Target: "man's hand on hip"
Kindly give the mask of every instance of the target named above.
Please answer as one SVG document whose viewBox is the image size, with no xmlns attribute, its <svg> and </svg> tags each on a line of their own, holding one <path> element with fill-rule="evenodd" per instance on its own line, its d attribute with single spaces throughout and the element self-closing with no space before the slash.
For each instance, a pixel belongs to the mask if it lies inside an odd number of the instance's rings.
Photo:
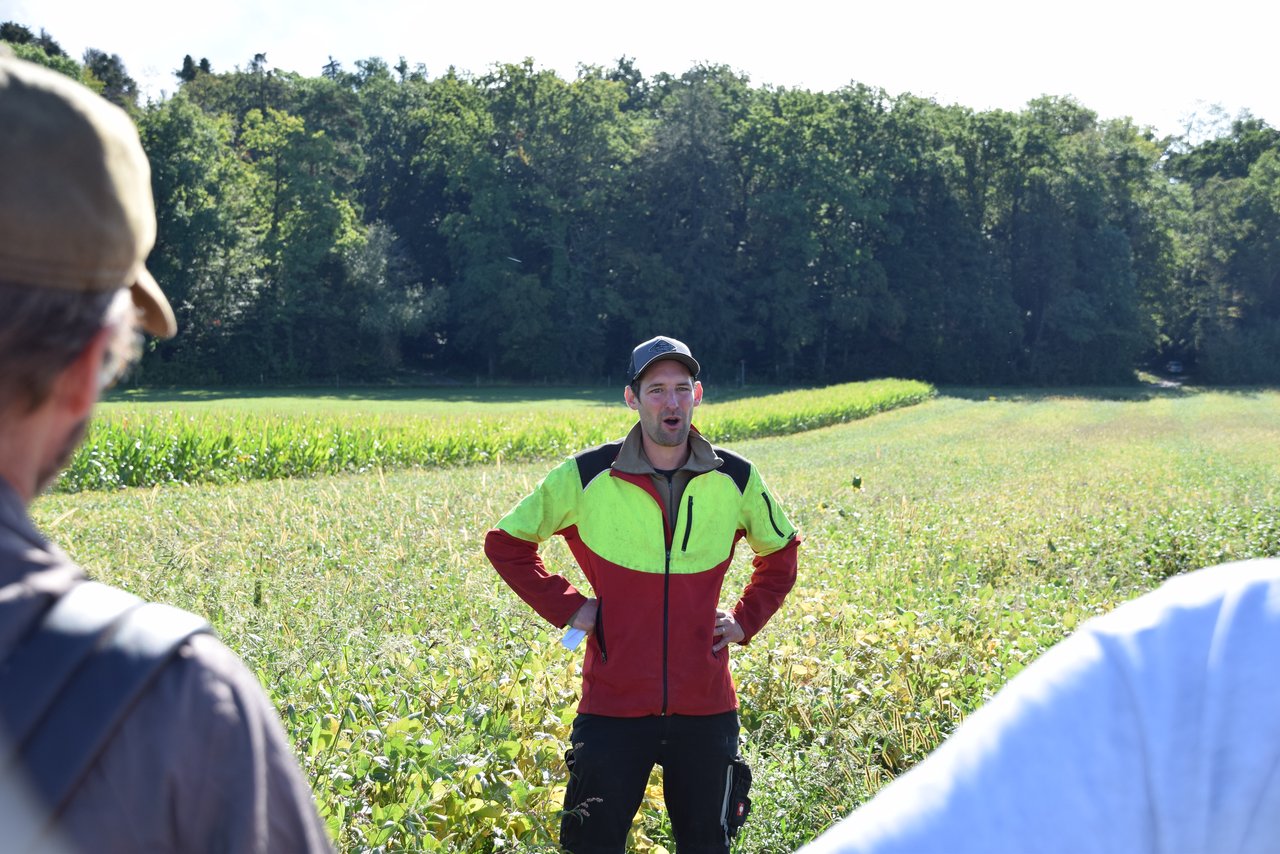
<svg viewBox="0 0 1280 854">
<path fill-rule="evenodd" d="M 595 629 L 598 609 L 598 600 L 594 598 L 588 598 L 575 613 L 568 624 L 572 627 L 590 633 Z"/>
<path fill-rule="evenodd" d="M 715 626 L 713 633 L 717 640 L 713 647 L 713 653 L 718 652 L 731 643 L 740 643 L 745 637 L 745 632 L 737 622 L 732 612 L 724 609 L 717 609 Z"/>
</svg>

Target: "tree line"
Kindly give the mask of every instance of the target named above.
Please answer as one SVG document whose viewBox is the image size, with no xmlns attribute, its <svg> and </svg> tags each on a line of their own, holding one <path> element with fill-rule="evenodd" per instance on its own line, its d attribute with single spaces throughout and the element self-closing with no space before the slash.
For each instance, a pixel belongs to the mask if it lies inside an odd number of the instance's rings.
<svg viewBox="0 0 1280 854">
<path fill-rule="evenodd" d="M 160 236 L 148 263 L 178 311 L 180 336 L 151 346 L 140 371 L 144 382 L 188 384 L 374 380 L 403 372 L 461 379 L 620 382 L 630 344 L 662 331 L 690 342 L 713 382 L 825 383 L 878 376 L 914 377 L 941 383 L 1125 383 L 1137 368 L 1179 362 L 1208 382 L 1261 383 L 1280 381 L 1280 132 L 1248 114 L 1220 123 L 1208 138 L 1162 137 L 1126 118 L 1104 119 L 1073 99 L 1045 96 L 1016 111 L 979 111 L 852 83 L 832 93 L 754 85 L 742 73 L 715 64 L 647 77 L 626 57 L 611 67 L 582 66 L 573 81 L 524 61 L 473 74 L 367 59 L 348 71 L 332 61 L 314 78 L 270 68 L 261 53 L 240 70 L 216 72 L 206 60 L 181 59 L 172 95 L 142 103 L 120 57 L 92 49 L 76 62 L 49 36 L 9 22 L 0 32 L 18 53 L 83 80 L 132 113 L 152 163 Z"/>
</svg>

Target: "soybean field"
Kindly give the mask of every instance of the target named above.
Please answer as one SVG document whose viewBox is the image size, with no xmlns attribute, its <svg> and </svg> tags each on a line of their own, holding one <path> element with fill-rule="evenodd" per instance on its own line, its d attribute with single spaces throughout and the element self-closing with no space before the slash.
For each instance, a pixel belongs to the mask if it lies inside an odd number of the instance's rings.
<svg viewBox="0 0 1280 854">
<path fill-rule="evenodd" d="M 554 852 L 565 774 L 561 758 L 576 704 L 581 658 L 503 584 L 481 554 L 483 534 L 567 452 L 621 435 L 633 420 L 616 391 L 418 401 L 247 404 L 239 399 L 119 399 L 106 406 L 64 483 L 33 506 L 38 525 L 97 578 L 203 614 L 256 673 L 276 704 L 338 847 L 342 851 Z M 1085 621 L 1185 570 L 1280 551 L 1280 393 L 1271 390 L 1101 389 L 1066 392 L 946 389 L 890 382 L 731 400 L 699 409 L 694 423 L 755 462 L 803 535 L 798 585 L 753 644 L 732 650 L 747 756 L 754 769 L 753 812 L 735 851 L 791 852 L 916 763 L 1021 668 Z M 635 852 L 672 851 L 656 773 L 632 834 Z M 566 548 L 556 540 L 543 549 L 548 566 L 583 584 Z M 726 583 L 727 596 L 745 585 L 751 566 L 742 549 Z"/>
</svg>

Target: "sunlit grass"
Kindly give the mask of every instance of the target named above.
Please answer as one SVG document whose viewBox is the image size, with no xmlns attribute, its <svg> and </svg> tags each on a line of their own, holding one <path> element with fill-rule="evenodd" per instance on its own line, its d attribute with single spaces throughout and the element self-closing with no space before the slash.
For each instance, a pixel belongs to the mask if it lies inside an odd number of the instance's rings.
<svg viewBox="0 0 1280 854">
<path fill-rule="evenodd" d="M 804 535 L 799 582 L 782 610 L 751 645 L 733 652 L 749 757 L 755 769 L 755 810 L 737 849 L 752 852 L 791 852 L 923 756 L 1009 677 L 1083 621 L 1181 571 L 1226 560 L 1280 553 L 1280 394 L 1187 394 L 1128 400 L 1024 396 L 1017 400 L 952 396 L 818 431 L 732 444 L 756 462 Z M 480 551 L 484 531 L 547 472 L 546 461 L 52 496 L 39 500 L 35 514 L 46 531 L 101 578 L 207 615 L 270 689 L 342 850 L 553 851 L 564 772 L 560 757 L 577 698 L 579 658 L 497 578 Z M 634 850 L 672 848 L 662 815 L 651 798 L 635 831 Z M 556 541 L 545 551 L 551 567 L 582 583 L 566 549 Z M 725 589 L 739 591 L 750 571 L 740 554 Z"/>
</svg>

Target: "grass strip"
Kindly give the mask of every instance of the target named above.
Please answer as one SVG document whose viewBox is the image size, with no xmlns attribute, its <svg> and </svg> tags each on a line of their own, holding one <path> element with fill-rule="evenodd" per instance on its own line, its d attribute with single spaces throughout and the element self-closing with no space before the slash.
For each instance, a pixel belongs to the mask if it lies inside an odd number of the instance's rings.
<svg viewBox="0 0 1280 854">
<path fill-rule="evenodd" d="M 416 467 L 437 467 L 554 459 L 621 436 L 636 418 L 629 410 L 585 406 L 556 409 L 533 408 L 527 413 L 480 414 L 463 406 L 452 416 L 375 413 L 309 415 L 305 413 L 274 414 L 218 408 L 112 409 L 93 422 L 86 440 L 55 487 L 60 493 L 172 484 L 226 483 Z M 777 394 L 704 406 L 696 422 L 713 441 L 731 441 L 789 434 L 862 418 L 929 399 L 936 393 L 931 385 L 915 381 L 889 379 Z"/>
</svg>

